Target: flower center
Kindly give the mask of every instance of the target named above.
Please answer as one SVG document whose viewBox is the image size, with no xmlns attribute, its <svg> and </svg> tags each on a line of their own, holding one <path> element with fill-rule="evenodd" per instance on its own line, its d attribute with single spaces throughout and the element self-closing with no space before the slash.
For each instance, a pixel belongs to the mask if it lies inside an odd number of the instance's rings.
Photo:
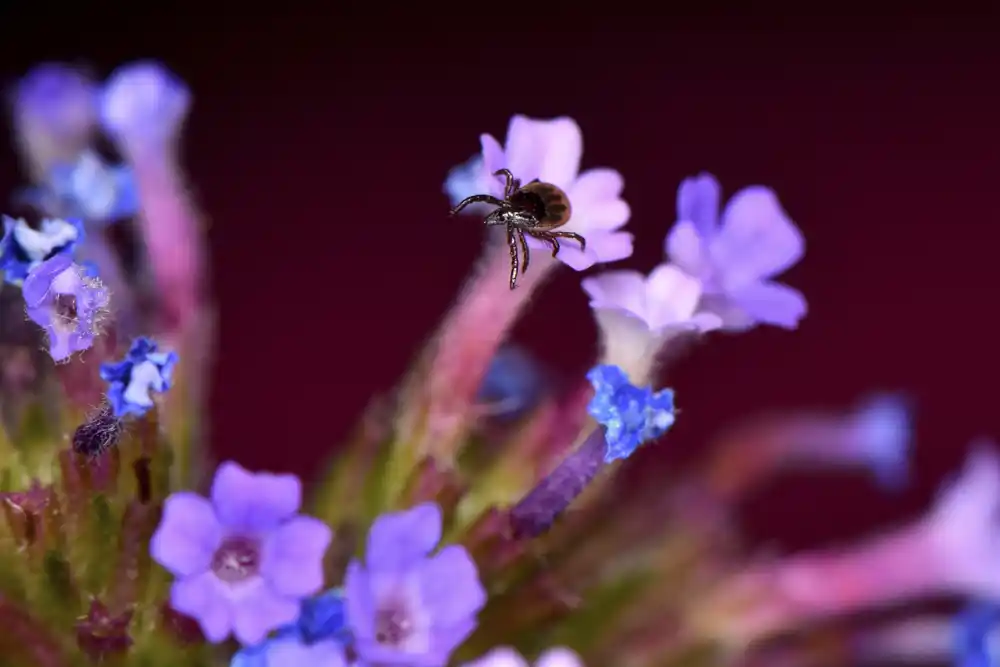
<svg viewBox="0 0 1000 667">
<path fill-rule="evenodd" d="M 399 602 L 391 602 L 376 612 L 375 625 L 375 638 L 381 645 L 398 646 L 402 644 L 412 635 L 414 628 L 412 617 L 404 605 Z"/>
<path fill-rule="evenodd" d="M 69 322 L 75 322 L 78 316 L 77 301 L 75 296 L 71 294 L 57 294 L 54 299 L 54 306 L 55 314 L 62 319 Z"/>
<path fill-rule="evenodd" d="M 227 583 L 235 583 L 243 581 L 256 575 L 260 569 L 261 551 L 259 542 L 251 538 L 240 536 L 227 537 L 214 554 L 212 562 L 212 570 L 219 579 Z"/>
</svg>

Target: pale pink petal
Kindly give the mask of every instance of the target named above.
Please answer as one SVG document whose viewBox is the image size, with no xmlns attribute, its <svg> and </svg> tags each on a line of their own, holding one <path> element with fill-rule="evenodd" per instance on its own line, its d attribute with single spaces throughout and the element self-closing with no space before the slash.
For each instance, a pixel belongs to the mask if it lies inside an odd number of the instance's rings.
<svg viewBox="0 0 1000 667">
<path fill-rule="evenodd" d="M 701 284 L 697 279 L 688 275 L 675 265 L 661 264 L 652 271 L 646 280 L 646 321 L 651 330 L 660 330 L 669 326 L 689 323 L 701 298 Z"/>
<path fill-rule="evenodd" d="M 579 655 L 567 648 L 561 647 L 557 647 L 548 650 L 541 654 L 535 663 L 535 667 L 584 667 Z"/>
<path fill-rule="evenodd" d="M 490 184 L 488 193 L 498 197 L 503 195 L 504 180 L 492 175 L 497 171 L 506 167 L 506 158 L 503 147 L 492 135 L 482 134 L 480 138 L 482 150 L 482 181 Z"/>
<path fill-rule="evenodd" d="M 785 212 L 773 190 L 760 186 L 744 188 L 732 197 L 723 212 L 721 230 L 710 246 L 713 260 L 724 274 L 727 288 L 733 288 L 777 275 L 795 264 L 804 254 L 805 245 L 803 236 Z"/>
<path fill-rule="evenodd" d="M 625 270 L 606 271 L 581 281 L 581 286 L 591 299 L 591 306 L 595 308 L 620 308 L 628 311 L 641 318 L 645 318 L 645 303 L 646 283 L 645 276 L 636 271 Z"/>
<path fill-rule="evenodd" d="M 508 167 L 523 184 L 537 178 L 565 189 L 569 188 L 578 173 L 582 150 L 582 134 L 576 122 L 569 118 L 563 117 L 547 120 L 531 119 L 521 115 L 512 117 L 508 130 L 505 149 Z"/>
</svg>

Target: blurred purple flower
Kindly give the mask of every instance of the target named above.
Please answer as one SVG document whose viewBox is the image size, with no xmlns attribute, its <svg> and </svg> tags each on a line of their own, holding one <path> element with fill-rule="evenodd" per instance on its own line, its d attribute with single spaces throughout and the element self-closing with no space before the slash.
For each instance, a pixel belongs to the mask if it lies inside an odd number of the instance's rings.
<svg viewBox="0 0 1000 667">
<path fill-rule="evenodd" d="M 329 527 L 314 518 L 298 515 L 302 492 L 301 481 L 293 475 L 253 474 L 231 461 L 218 467 L 211 491 L 211 501 L 188 491 L 172 494 L 165 503 L 162 521 L 151 542 L 152 557 L 177 577 L 171 589 L 171 604 L 176 610 L 198 620 L 207 639 L 217 644 L 233 633 L 240 642 L 250 645 L 261 642 L 268 632 L 297 620 L 302 599 L 319 591 L 323 585 L 322 558 L 333 536 Z"/>
<path fill-rule="evenodd" d="M 109 294 L 99 279 L 87 276 L 83 268 L 73 263 L 70 256 L 63 254 L 46 260 L 32 270 L 24 281 L 22 289 L 29 318 L 45 330 L 48 336 L 50 354 L 56 363 L 68 360 L 74 353 L 90 348 L 95 338 L 100 332 L 100 327 L 109 305 Z"/>
<path fill-rule="evenodd" d="M 598 263 L 617 261 L 631 256 L 633 249 L 633 235 L 619 230 L 630 218 L 630 207 L 620 196 L 625 183 L 617 171 L 601 168 L 579 173 L 582 150 L 582 133 L 576 122 L 568 117 L 540 120 L 519 115 L 512 118 L 508 127 L 505 147 L 489 134 L 481 135 L 482 150 L 480 162 L 476 159 L 451 171 L 445 187 L 455 203 L 466 196 L 483 193 L 503 196 L 503 181 L 491 174 L 502 168 L 507 168 L 524 184 L 536 179 L 551 183 L 563 189 L 569 197 L 572 208 L 571 219 L 561 230 L 583 234 L 588 244 L 583 252 L 575 243 L 564 243 L 557 258 L 575 270 L 582 271 Z M 529 237 L 528 245 L 537 249 L 551 249 L 547 244 Z"/>
<path fill-rule="evenodd" d="M 18 283 L 24 280 L 30 271 L 46 260 L 61 254 L 72 255 L 76 247 L 85 238 L 82 223 L 77 220 L 66 220 L 50 218 L 43 219 L 36 229 L 31 226 L 23 219 L 14 219 L 3 215 L 4 234 L 0 243 L 0 271 L 4 271 L 4 278 L 7 282 Z"/>
<path fill-rule="evenodd" d="M 64 64 L 46 63 L 32 68 L 18 83 L 15 91 L 14 104 L 15 114 L 35 127 L 59 138 L 76 138 L 86 135 L 95 124 L 97 112 L 97 90 L 92 80 L 80 71 Z"/>
<path fill-rule="evenodd" d="M 190 92 L 183 82 L 159 63 L 146 61 L 124 65 L 113 72 L 106 82 L 101 103 L 101 120 L 106 132 L 118 141 L 128 144 L 134 148 L 162 149 L 175 140 L 186 117 L 191 101 Z"/>
<path fill-rule="evenodd" d="M 794 330 L 807 311 L 807 304 L 801 292 L 771 280 L 797 263 L 804 253 L 804 238 L 786 214 L 772 189 L 760 186 L 748 187 L 734 194 L 720 215 L 720 184 L 711 174 L 703 174 L 683 181 L 678 191 L 676 223 L 666 239 L 665 248 L 671 261 L 703 282 L 703 307 L 719 314 L 729 329 L 745 329 L 762 322 Z"/>
<path fill-rule="evenodd" d="M 402 665 L 409 667 L 440 667 L 446 664 L 452 651 L 463 642 L 476 626 L 476 615 L 486 602 L 486 594 L 479 580 L 476 566 L 463 546 L 447 546 L 434 555 L 430 555 L 441 539 L 442 519 L 439 507 L 433 503 L 424 503 L 407 511 L 385 514 L 376 519 L 369 533 L 364 564 L 356 560 L 349 564 L 345 581 L 348 626 L 352 629 L 356 649 L 361 661 L 369 664 Z"/>
<path fill-rule="evenodd" d="M 905 486 L 909 476 L 910 453 L 913 431 L 910 405 L 903 397 L 890 394 L 879 394 L 870 397 L 861 404 L 850 417 L 851 432 L 842 444 L 845 454 L 867 464 L 881 487 L 891 491 L 899 491 Z"/>
</svg>

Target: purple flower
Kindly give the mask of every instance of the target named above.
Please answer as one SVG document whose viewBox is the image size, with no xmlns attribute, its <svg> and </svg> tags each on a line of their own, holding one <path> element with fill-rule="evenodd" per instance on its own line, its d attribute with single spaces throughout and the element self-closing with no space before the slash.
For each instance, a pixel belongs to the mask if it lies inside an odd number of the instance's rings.
<svg viewBox="0 0 1000 667">
<path fill-rule="evenodd" d="M 292 475 L 254 474 L 229 461 L 217 469 L 209 500 L 190 492 L 174 493 L 165 501 L 163 519 L 150 544 L 153 558 L 177 577 L 170 592 L 173 609 L 197 619 L 207 639 L 217 644 L 233 633 L 240 642 L 249 645 L 260 643 L 268 632 L 297 620 L 302 599 L 319 591 L 323 585 L 322 558 L 332 538 L 332 531 L 317 519 L 298 515 L 302 491 L 300 479 Z"/>
<path fill-rule="evenodd" d="M 106 132 L 117 140 L 142 148 L 163 148 L 175 139 L 190 107 L 190 92 L 184 83 L 158 62 L 137 62 L 120 67 L 107 80 L 101 102 L 101 119 Z"/>
<path fill-rule="evenodd" d="M 440 667 L 446 664 L 452 651 L 463 642 L 476 626 L 476 615 L 486 602 L 485 592 L 478 578 L 477 568 L 465 548 L 460 546 L 447 546 L 434 555 L 430 555 L 441 539 L 442 521 L 440 509 L 433 503 L 424 503 L 406 511 L 381 515 L 374 523 L 369 533 L 364 564 L 356 560 L 349 565 L 345 581 L 348 626 L 352 629 L 356 649 L 361 661 L 369 664 L 402 665 L 409 667 Z"/>
<path fill-rule="evenodd" d="M 108 292 L 99 279 L 87 276 L 83 268 L 75 264 L 69 256 L 63 254 L 44 261 L 30 272 L 24 282 L 22 288 L 29 318 L 44 329 L 48 336 L 50 354 L 55 362 L 67 361 L 74 353 L 90 348 L 99 332 L 102 321 L 108 311 L 109 299 Z"/>
<path fill-rule="evenodd" d="M 688 273 L 702 281 L 704 295 L 701 307 L 721 315 L 728 329 L 741 329 L 763 323 L 794 329 L 808 309 L 802 293 L 771 280 L 797 263 L 804 253 L 804 238 L 782 208 L 774 192 L 763 186 L 748 187 L 734 194 L 720 215 L 720 184 L 711 174 L 702 174 L 697 177 L 684 180 L 678 191 L 676 223 L 666 239 L 665 248 L 670 259 Z"/>
<path fill-rule="evenodd" d="M 34 67 L 19 82 L 15 91 L 14 103 L 15 115 L 21 120 L 58 138 L 72 140 L 85 136 L 95 124 L 97 112 L 97 90 L 91 79 L 81 72 L 66 65 L 54 63 L 46 63 Z"/>
</svg>

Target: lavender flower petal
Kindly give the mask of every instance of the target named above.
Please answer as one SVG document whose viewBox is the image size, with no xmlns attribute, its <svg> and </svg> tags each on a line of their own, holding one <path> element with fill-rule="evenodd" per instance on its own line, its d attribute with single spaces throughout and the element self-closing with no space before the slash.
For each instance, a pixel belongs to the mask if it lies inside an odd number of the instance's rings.
<svg viewBox="0 0 1000 667">
<path fill-rule="evenodd" d="M 785 285 L 769 281 L 752 283 L 731 292 L 730 296 L 733 302 L 754 321 L 789 329 L 796 329 L 800 320 L 805 316 L 808 310 L 808 305 L 805 298 L 801 292 Z"/>
<path fill-rule="evenodd" d="M 475 564 L 466 550 L 458 546 L 450 546 L 444 548 L 436 555 L 425 562 L 420 569 L 419 583 L 421 600 L 427 612 L 432 615 L 436 623 L 443 627 L 450 627 L 458 625 L 466 621 L 486 604 L 486 593 L 478 578 L 478 572 Z"/>
<path fill-rule="evenodd" d="M 261 571 L 263 576 L 268 579 L 276 591 L 282 594 L 299 598 L 313 594 L 322 589 L 324 580 L 322 561 L 324 554 L 332 541 L 332 531 L 325 523 L 310 517 L 297 517 L 283 524 L 272 533 L 264 549 L 263 565 Z"/>
<path fill-rule="evenodd" d="M 290 639 L 276 641 L 268 650 L 266 667 L 345 667 L 347 663 L 343 650 L 337 642 L 331 641 L 325 641 L 312 644 L 307 644 Z"/>
<path fill-rule="evenodd" d="M 690 222 L 698 235 L 703 238 L 710 238 L 716 232 L 718 227 L 721 192 L 721 186 L 713 175 L 706 173 L 702 173 L 697 176 L 685 179 L 678 190 L 677 201 L 677 221 Z"/>
<path fill-rule="evenodd" d="M 220 593 L 218 579 L 210 570 L 197 575 L 175 581 L 171 587 L 170 599 L 173 609 L 197 620 L 206 639 L 213 644 L 224 641 L 231 633 L 233 624 L 233 616 L 231 607 L 226 597 Z"/>
<path fill-rule="evenodd" d="M 300 613 L 300 603 L 299 599 L 281 595 L 272 590 L 270 586 L 262 582 L 248 591 L 241 591 L 238 596 L 232 599 L 233 633 L 240 642 L 246 645 L 256 644 L 263 640 L 271 630 L 294 622 Z"/>
<path fill-rule="evenodd" d="M 374 636 L 375 608 L 375 601 L 370 576 L 364 566 L 359 561 L 352 561 L 347 568 L 344 581 L 345 599 L 346 603 L 345 610 L 348 624 L 355 636 Z"/>
<path fill-rule="evenodd" d="M 241 530 L 266 531 L 276 528 L 279 524 L 295 515 L 301 506 L 302 492 L 301 480 L 291 474 L 251 473 L 232 461 L 219 465 L 211 491 L 212 504 L 219 519 L 223 524 Z"/>
<path fill-rule="evenodd" d="M 408 567 L 426 557 L 437 545 L 441 538 L 441 529 L 442 517 L 439 507 L 434 503 L 423 503 L 405 511 L 385 514 L 376 519 L 369 532 L 366 552 L 367 565 L 374 570 L 396 570 Z"/>
<path fill-rule="evenodd" d="M 214 553 L 221 543 L 223 533 L 212 506 L 206 499 L 194 493 L 182 492 L 171 495 L 165 502 L 162 520 L 150 543 L 151 556 L 178 577 L 187 577 L 209 569 Z"/>
</svg>

